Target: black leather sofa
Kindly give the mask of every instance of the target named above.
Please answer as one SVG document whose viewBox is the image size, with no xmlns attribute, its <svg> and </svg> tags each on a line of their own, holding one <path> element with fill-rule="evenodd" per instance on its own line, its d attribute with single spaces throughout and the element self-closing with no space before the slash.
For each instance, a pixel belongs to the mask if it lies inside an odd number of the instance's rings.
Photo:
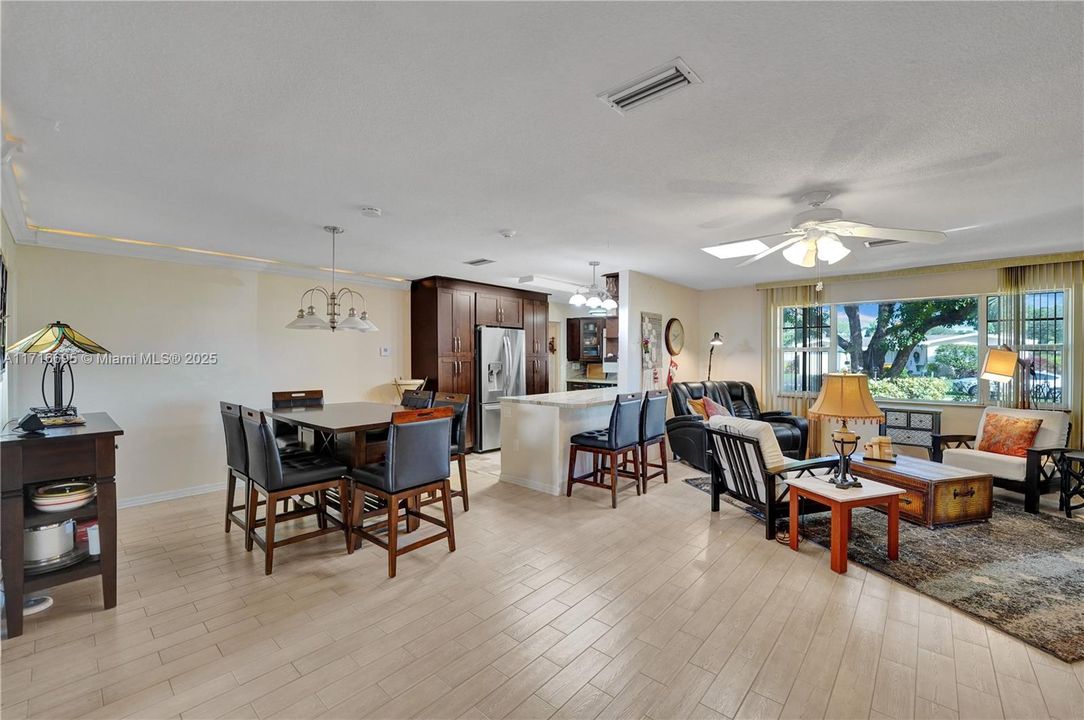
<svg viewBox="0 0 1084 720">
<path fill-rule="evenodd" d="M 667 421 L 667 435 L 674 454 L 703 472 L 711 472 L 711 467 L 706 454 L 708 443 L 705 422 L 701 416 L 691 411 L 688 406 L 688 400 L 709 397 L 715 402 L 725 407 L 734 416 L 771 423 L 783 455 L 800 460 L 805 458 L 808 440 L 808 421 L 784 411 L 761 411 L 752 385 L 742 381 L 675 382 L 671 387 L 671 398 L 675 416 Z"/>
</svg>

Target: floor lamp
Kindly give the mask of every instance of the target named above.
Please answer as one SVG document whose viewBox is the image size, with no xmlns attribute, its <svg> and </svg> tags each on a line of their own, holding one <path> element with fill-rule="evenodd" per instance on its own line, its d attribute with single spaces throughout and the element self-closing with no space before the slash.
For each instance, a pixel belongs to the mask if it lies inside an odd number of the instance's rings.
<svg viewBox="0 0 1084 720">
<path fill-rule="evenodd" d="M 1004 385 L 1013 380 L 1018 363 L 1018 354 L 1006 345 L 989 349 L 983 363 L 980 378 L 988 381 L 999 382 L 1003 384 L 1002 391 L 999 396 L 999 405 L 1006 407 Z"/>
<path fill-rule="evenodd" d="M 715 332 L 713 336 L 709 341 L 710 350 L 709 351 L 709 361 L 707 378 L 710 382 L 711 376 L 712 359 L 715 348 L 723 344 L 723 340 L 719 332 Z"/>
</svg>

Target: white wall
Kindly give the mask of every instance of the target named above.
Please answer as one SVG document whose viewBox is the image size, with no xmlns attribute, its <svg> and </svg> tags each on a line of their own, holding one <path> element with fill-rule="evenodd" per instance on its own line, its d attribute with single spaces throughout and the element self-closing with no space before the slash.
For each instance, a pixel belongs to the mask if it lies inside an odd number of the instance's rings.
<svg viewBox="0 0 1084 720">
<path fill-rule="evenodd" d="M 381 330 L 373 333 L 286 330 L 284 326 L 296 313 L 301 292 L 317 282 L 311 279 L 25 246 L 19 246 L 17 297 L 13 307 L 22 334 L 55 320 L 65 321 L 115 354 L 213 352 L 219 355 L 214 365 L 94 365 L 77 367 L 75 403 L 81 412 L 107 411 L 126 432 L 118 444 L 118 495 L 121 500 L 200 487 L 224 481 L 224 442 L 217 402 L 227 400 L 261 408 L 269 406 L 271 391 L 322 388 L 328 401 L 394 401 L 393 377 L 409 375 L 409 293 L 403 290 L 353 285 L 367 297 L 369 314 Z M 17 391 L 14 412 L 40 404 L 40 366 L 9 366 Z M 389 357 L 379 357 L 380 345 L 390 348 Z"/>
<path fill-rule="evenodd" d="M 712 378 L 718 380 L 738 380 L 750 382 L 761 396 L 761 366 L 763 335 L 763 310 L 761 293 L 751 286 L 704 291 L 699 294 L 699 321 L 705 343 L 717 331 L 723 336 L 724 344 L 716 348 L 712 360 Z M 701 365 L 701 378 L 707 378 L 708 352 L 705 348 Z"/>
<path fill-rule="evenodd" d="M 702 379 L 702 363 L 706 363 L 707 341 L 700 324 L 700 292 L 653 276 L 633 271 L 621 274 L 620 308 L 621 325 L 619 386 L 626 391 L 633 392 L 653 389 L 650 371 L 641 371 L 640 334 L 641 311 L 662 314 L 662 329 L 665 334 L 666 323 L 672 318 L 678 318 L 683 323 L 686 339 L 685 347 L 676 359 L 679 365 L 675 381 L 690 381 Z M 669 357 L 663 343 L 657 388 L 666 388 Z"/>
</svg>

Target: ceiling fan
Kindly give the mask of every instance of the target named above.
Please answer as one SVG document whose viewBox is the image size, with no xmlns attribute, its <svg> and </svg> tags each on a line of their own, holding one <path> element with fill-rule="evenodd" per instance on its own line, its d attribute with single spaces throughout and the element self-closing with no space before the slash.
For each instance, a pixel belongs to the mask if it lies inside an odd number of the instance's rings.
<svg viewBox="0 0 1084 720">
<path fill-rule="evenodd" d="M 937 244 L 946 240 L 946 233 L 934 231 L 876 227 L 868 224 L 844 219 L 841 210 L 821 206 L 832 196 L 828 191 L 815 191 L 802 196 L 801 201 L 812 207 L 796 215 L 791 222 L 791 229 L 785 232 L 741 240 L 705 248 L 704 251 L 721 258 L 753 256 L 738 265 L 743 267 L 781 250 L 784 258 L 793 264 L 809 268 L 814 267 L 818 259 L 833 265 L 849 255 L 852 250 L 843 244 L 841 238 L 860 238 L 868 248 L 903 243 Z M 782 240 L 770 247 L 765 240 Z"/>
</svg>

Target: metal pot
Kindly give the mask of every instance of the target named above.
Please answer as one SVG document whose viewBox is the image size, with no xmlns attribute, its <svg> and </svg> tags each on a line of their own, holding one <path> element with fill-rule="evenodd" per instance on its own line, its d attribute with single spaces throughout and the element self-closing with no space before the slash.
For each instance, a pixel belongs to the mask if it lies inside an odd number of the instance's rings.
<svg viewBox="0 0 1084 720">
<path fill-rule="evenodd" d="M 75 546 L 75 522 L 72 518 L 63 521 L 25 529 L 24 534 L 24 565 L 37 566 L 54 561 L 72 552 Z"/>
</svg>

